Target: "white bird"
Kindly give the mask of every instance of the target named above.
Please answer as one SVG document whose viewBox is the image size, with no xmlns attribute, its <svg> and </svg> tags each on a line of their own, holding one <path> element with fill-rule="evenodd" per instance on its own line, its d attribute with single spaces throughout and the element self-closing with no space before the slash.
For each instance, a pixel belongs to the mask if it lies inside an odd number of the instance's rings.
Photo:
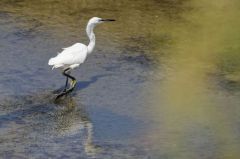
<svg viewBox="0 0 240 159">
<path fill-rule="evenodd" d="M 87 47 L 86 45 L 85 45 L 81 43 L 76 43 L 69 47 L 65 48 L 62 49 L 64 50 L 55 57 L 49 59 L 48 65 L 53 65 L 52 69 L 57 68 L 62 68 L 63 70 L 63 75 L 67 77 L 65 87 L 63 91 L 59 94 L 57 95 L 56 99 L 57 99 L 62 96 L 65 95 L 73 90 L 76 84 L 76 79 L 72 76 L 70 74 L 70 70 L 80 66 L 86 59 L 87 55 L 89 55 L 93 50 L 95 46 L 95 35 L 93 31 L 94 27 L 98 24 L 105 22 L 112 21 L 116 21 L 113 19 L 104 19 L 96 17 L 92 17 L 89 21 L 86 28 L 87 36 L 88 36 L 90 41 Z M 68 80 L 69 77 L 72 81 L 71 86 L 67 91 Z"/>
</svg>

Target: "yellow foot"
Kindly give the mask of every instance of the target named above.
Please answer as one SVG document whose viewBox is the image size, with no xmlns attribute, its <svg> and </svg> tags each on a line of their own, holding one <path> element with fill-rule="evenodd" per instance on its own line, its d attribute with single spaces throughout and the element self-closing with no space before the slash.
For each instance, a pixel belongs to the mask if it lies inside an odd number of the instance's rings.
<svg viewBox="0 0 240 159">
<path fill-rule="evenodd" d="M 72 80 L 71 85 L 73 87 L 76 85 L 77 81 L 76 80 Z"/>
</svg>

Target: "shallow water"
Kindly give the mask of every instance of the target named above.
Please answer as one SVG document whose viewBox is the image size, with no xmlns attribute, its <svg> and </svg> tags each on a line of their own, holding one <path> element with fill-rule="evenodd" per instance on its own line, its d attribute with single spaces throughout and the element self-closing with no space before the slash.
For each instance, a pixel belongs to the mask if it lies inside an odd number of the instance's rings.
<svg viewBox="0 0 240 159">
<path fill-rule="evenodd" d="M 116 159 L 131 158 L 161 158 L 165 159 L 208 158 L 239 158 L 240 138 L 239 116 L 240 92 L 240 65 L 239 44 L 240 40 L 238 16 L 239 12 L 239 2 L 235 0 L 230 1 L 218 0 L 209 2 L 205 0 L 196 1 L 192 0 L 182 1 L 178 0 L 122 1 L 112 1 L 44 0 L 35 1 L 27 0 L 0 0 L 0 7 L 0 100 L 0 158 L 112 158 Z M 89 43 L 85 33 L 85 26 L 89 18 L 95 16 L 117 19 L 115 23 L 101 24 L 95 30 L 97 43 L 94 51 L 83 65 L 71 73 L 79 80 L 76 90 L 69 96 L 56 103 L 54 101 L 54 91 L 62 88 L 65 81 L 59 70 L 52 70 L 47 64 L 49 58 L 56 55 L 63 48 L 71 45 L 76 42 Z"/>
</svg>

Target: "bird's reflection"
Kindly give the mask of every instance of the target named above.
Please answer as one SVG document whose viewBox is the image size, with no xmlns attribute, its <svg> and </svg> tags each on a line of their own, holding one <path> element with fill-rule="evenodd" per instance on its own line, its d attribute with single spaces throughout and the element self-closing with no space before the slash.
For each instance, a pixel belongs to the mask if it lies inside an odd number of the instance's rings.
<svg viewBox="0 0 240 159">
<path fill-rule="evenodd" d="M 20 127 L 18 129 L 19 133 L 11 132 L 16 130 L 8 129 L 6 134 L 10 134 L 14 133 L 15 137 L 16 138 L 22 138 L 19 136 L 30 136 L 34 134 L 34 141 L 31 137 L 26 137 L 26 140 L 20 141 L 23 143 L 33 143 L 42 146 L 48 144 L 53 144 L 60 139 L 60 144 L 65 145 L 70 144 L 73 148 L 77 148 L 79 152 L 84 151 L 87 156 L 95 157 L 100 150 L 100 148 L 95 145 L 93 141 L 94 127 L 86 110 L 84 106 L 78 100 L 77 103 L 75 98 L 68 96 L 62 99 L 57 103 L 53 103 L 51 100 L 51 95 L 41 94 L 36 95 L 31 95 L 31 97 L 18 97 L 18 103 L 22 103 L 18 106 L 17 110 L 13 110 L 6 114 L 0 116 L 0 119 L 4 119 L 1 123 L 6 127 L 12 127 L 14 122 L 14 126 Z M 8 101 L 8 105 L 14 104 L 13 101 L 15 102 L 17 101 L 13 99 Z M 7 138 L 11 142 L 11 138 L 6 136 L 6 140 Z M 21 127 L 24 127 L 22 130 Z"/>
<path fill-rule="evenodd" d="M 93 132 L 94 134 L 93 128 L 94 130 L 93 125 L 85 108 L 82 104 L 77 104 L 73 97 L 67 96 L 66 97 L 58 102 L 57 105 L 60 109 L 54 113 L 54 118 L 56 122 L 56 124 L 55 131 L 56 131 L 58 135 L 65 136 L 80 134 L 84 137 L 82 141 L 83 147 L 84 145 L 84 150 L 87 155 L 93 157 L 95 157 L 98 152 L 100 152 L 100 147 L 96 146 L 93 141 Z"/>
</svg>

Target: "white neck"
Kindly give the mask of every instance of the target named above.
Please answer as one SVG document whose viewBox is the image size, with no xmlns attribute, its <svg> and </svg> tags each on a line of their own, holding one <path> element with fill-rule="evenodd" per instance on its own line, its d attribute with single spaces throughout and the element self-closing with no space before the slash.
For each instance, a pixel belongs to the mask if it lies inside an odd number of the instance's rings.
<svg viewBox="0 0 240 159">
<path fill-rule="evenodd" d="M 88 53 L 89 55 L 93 50 L 95 46 L 95 35 L 93 31 L 93 30 L 95 26 L 93 23 L 88 23 L 87 26 L 86 31 L 90 41 L 88 47 L 87 45 Z"/>
</svg>

